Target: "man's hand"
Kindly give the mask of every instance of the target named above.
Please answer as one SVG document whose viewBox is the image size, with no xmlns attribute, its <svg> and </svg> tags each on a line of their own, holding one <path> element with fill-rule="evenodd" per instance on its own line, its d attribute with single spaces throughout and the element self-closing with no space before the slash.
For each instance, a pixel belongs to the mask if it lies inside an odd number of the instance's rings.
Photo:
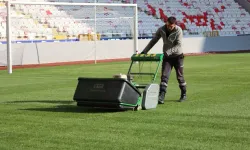
<svg viewBox="0 0 250 150">
<path fill-rule="evenodd" d="M 166 51 L 165 54 L 167 56 L 171 55 L 172 53 L 170 50 L 168 51 Z"/>
</svg>

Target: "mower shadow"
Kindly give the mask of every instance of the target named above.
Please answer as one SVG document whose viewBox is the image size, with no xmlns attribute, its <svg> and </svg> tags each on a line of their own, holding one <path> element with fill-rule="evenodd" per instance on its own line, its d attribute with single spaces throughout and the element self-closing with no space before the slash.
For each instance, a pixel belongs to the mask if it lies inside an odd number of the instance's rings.
<svg viewBox="0 0 250 150">
<path fill-rule="evenodd" d="M 47 108 L 30 108 L 22 109 L 20 110 L 33 111 L 39 111 L 54 112 L 71 113 L 112 113 L 125 111 L 123 110 L 107 109 L 103 109 L 97 108 L 99 109 L 92 108 L 80 107 L 72 105 L 58 105 L 58 106 Z"/>
<path fill-rule="evenodd" d="M 40 107 L 28 108 L 18 109 L 20 110 L 31 111 L 35 111 L 52 112 L 71 113 L 110 113 L 123 112 L 127 110 L 108 109 L 100 108 L 93 108 L 81 107 L 77 106 L 75 101 L 71 100 L 29 100 L 25 101 L 10 101 L 5 103 L 12 104 L 16 104 L 29 103 L 33 103 L 52 104 L 56 104 L 49 107 Z M 176 100 L 166 100 L 163 102 L 168 103 L 172 103 L 179 102 Z"/>
<path fill-rule="evenodd" d="M 56 104 L 73 104 L 74 102 L 75 101 L 63 100 L 29 100 L 25 101 L 13 101 L 5 102 L 9 104 L 13 104 L 28 103 L 41 103 Z"/>
<path fill-rule="evenodd" d="M 38 111 L 55 112 L 72 113 L 111 113 L 125 111 L 123 110 L 108 109 L 92 108 L 80 107 L 76 106 L 76 102 L 72 100 L 29 100 L 25 101 L 10 101 L 5 103 L 12 104 L 30 103 L 34 103 L 51 104 L 57 104 L 50 107 L 42 107 L 28 108 L 20 109 L 18 110 L 34 111 Z"/>
</svg>

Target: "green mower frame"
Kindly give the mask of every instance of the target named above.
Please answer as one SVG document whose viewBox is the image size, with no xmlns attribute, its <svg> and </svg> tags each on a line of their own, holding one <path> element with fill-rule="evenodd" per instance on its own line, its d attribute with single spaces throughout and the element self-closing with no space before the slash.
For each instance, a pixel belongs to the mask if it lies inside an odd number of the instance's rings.
<svg viewBox="0 0 250 150">
<path fill-rule="evenodd" d="M 137 84 L 134 80 L 133 82 L 133 77 L 134 75 L 143 76 L 152 76 L 152 80 L 149 82 L 154 83 L 155 83 L 160 66 L 163 60 L 163 54 L 133 54 L 131 58 L 131 62 L 127 75 L 129 83 L 130 82 L 137 88 L 144 88 L 148 85 L 144 84 Z M 154 72 L 131 72 L 133 65 L 137 65 L 143 62 L 158 62 L 157 67 Z"/>
</svg>

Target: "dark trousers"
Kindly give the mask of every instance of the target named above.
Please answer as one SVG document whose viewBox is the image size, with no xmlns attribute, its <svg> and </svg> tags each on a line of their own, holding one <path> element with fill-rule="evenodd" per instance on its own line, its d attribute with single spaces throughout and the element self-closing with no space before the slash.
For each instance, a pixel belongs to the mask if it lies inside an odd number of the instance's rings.
<svg viewBox="0 0 250 150">
<path fill-rule="evenodd" d="M 181 55 L 174 57 L 164 57 L 162 65 L 162 71 L 160 87 L 160 92 L 167 92 L 168 81 L 171 73 L 172 68 L 174 67 L 176 72 L 176 76 L 178 81 L 181 92 L 181 94 L 186 94 L 186 83 L 184 79 L 183 70 L 184 66 L 183 64 L 184 60 L 184 56 L 182 53 Z"/>
</svg>

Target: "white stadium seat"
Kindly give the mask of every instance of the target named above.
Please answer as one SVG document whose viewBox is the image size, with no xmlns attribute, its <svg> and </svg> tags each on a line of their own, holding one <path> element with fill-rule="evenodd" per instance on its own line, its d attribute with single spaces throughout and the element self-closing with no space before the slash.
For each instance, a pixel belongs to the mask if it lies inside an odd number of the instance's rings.
<svg viewBox="0 0 250 150">
<path fill-rule="evenodd" d="M 138 0 L 137 2 L 139 9 L 138 14 L 139 36 L 152 36 L 156 31 L 156 29 L 164 24 L 164 15 L 167 17 L 174 15 L 182 26 L 185 35 L 195 35 L 193 34 L 203 35 L 203 32 L 212 31 L 218 31 L 220 36 L 235 36 L 238 34 L 249 34 L 250 24 L 250 16 L 248 12 L 243 9 L 241 9 L 239 4 L 233 0 L 220 1 L 216 0 L 184 0 L 180 1 L 172 0 Z M 79 7 L 81 6 L 62 6 L 36 5 L 14 5 L 11 13 L 12 17 L 21 18 L 26 18 L 24 19 L 13 19 L 12 25 L 15 26 L 16 30 L 13 34 L 19 35 L 15 38 L 27 36 L 24 33 L 33 37 L 33 32 L 42 37 L 47 36 L 47 38 L 52 39 L 52 36 L 70 34 L 68 35 L 76 36 L 80 33 L 86 33 L 94 31 L 94 22 L 89 20 L 94 18 L 93 7 L 89 6 Z M 114 21 L 114 19 L 109 19 L 117 17 L 117 14 L 115 14 L 102 7 L 97 7 L 97 18 L 103 18 L 97 21 L 97 32 L 104 33 L 109 37 L 113 37 L 111 33 L 116 36 L 125 37 L 131 34 L 132 27 L 131 26 L 132 21 Z M 5 18 L 6 16 L 6 7 L 3 2 L 0 2 L 0 21 L 2 22 L 0 28 L 0 36 L 5 36 L 6 32 Z M 112 9 L 116 11 L 119 15 L 124 17 L 128 16 L 132 16 L 133 12 L 132 8 L 124 7 L 124 9 L 114 7 Z M 56 0 L 62 2 L 78 2 L 93 3 L 95 0 Z M 114 1 L 110 0 L 99 0 L 100 3 L 123 3 L 122 0 L 118 0 Z M 31 0 L 34 1 L 42 1 L 46 2 L 51 0 Z M 164 12 L 159 12 L 161 8 Z M 28 1 L 26 0 L 17 0 L 20 1 Z M 192 3 L 192 7 L 188 6 Z M 237 33 L 235 28 L 237 28 Z"/>
</svg>

